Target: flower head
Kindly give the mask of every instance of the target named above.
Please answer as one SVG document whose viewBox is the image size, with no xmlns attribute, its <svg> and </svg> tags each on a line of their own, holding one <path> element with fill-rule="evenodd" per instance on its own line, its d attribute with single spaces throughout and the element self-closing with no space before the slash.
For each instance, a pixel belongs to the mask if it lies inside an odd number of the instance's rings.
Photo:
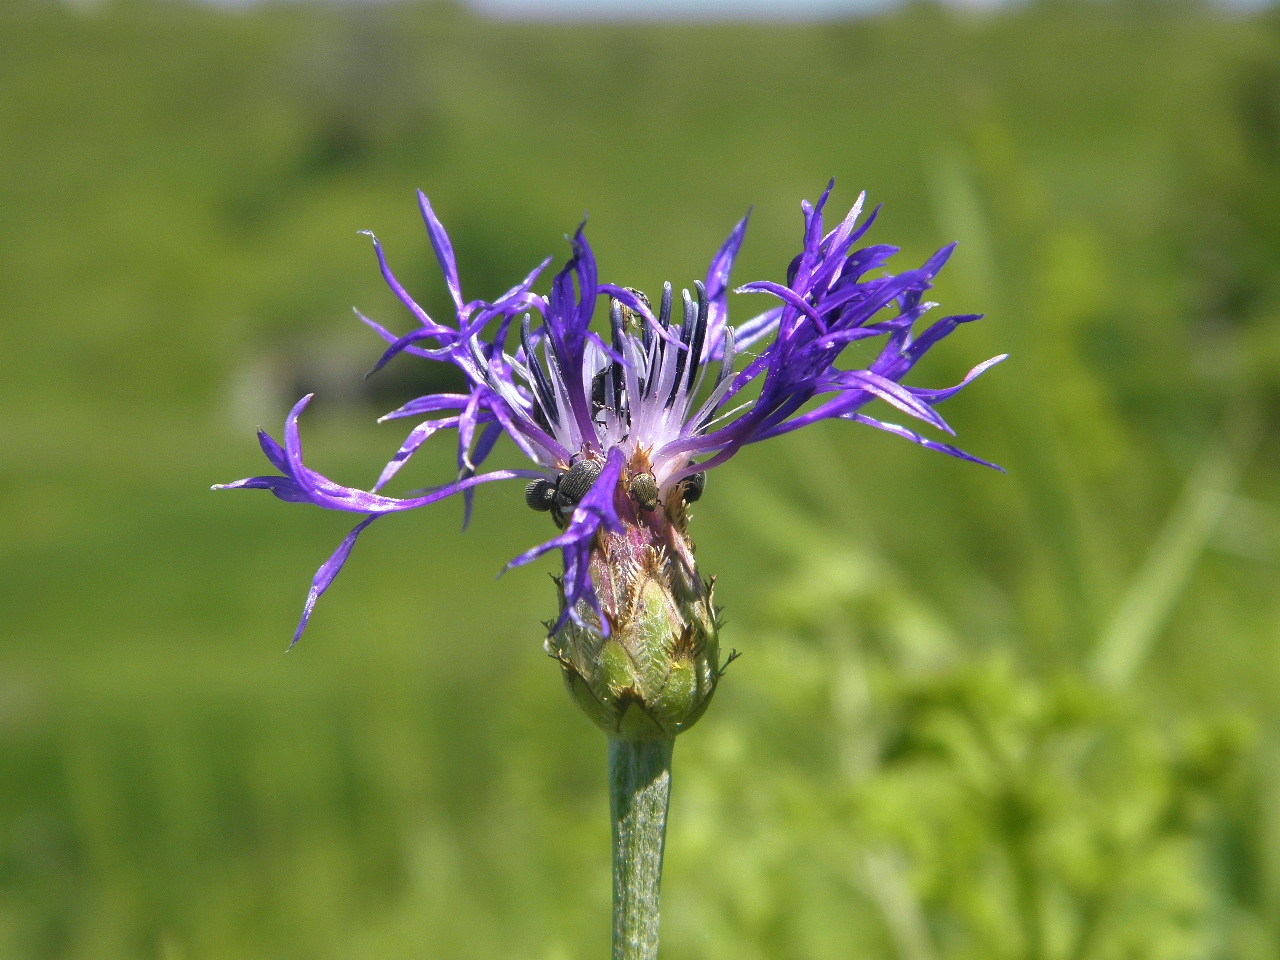
<svg viewBox="0 0 1280 960">
<path fill-rule="evenodd" d="M 860 412 L 874 398 L 945 433 L 953 432 L 934 408 L 1004 356 L 979 364 L 958 385 L 943 389 L 912 388 L 899 382 L 932 345 L 978 315 L 947 316 L 914 335 L 916 322 L 935 305 L 921 299 L 954 247 L 946 246 L 917 269 L 890 276 L 881 269 L 897 248 L 880 244 L 855 248 L 879 211 L 859 221 L 865 194 L 831 232 L 823 233 L 823 212 L 832 184 L 814 206 L 805 201 L 803 248 L 788 267 L 786 284 L 759 280 L 736 290 L 774 296 L 777 306 L 735 327 L 728 322 L 726 303 L 730 272 L 748 221 L 738 222 L 693 293 L 685 290 L 678 305 L 667 283 L 657 308 L 637 290 L 599 282 L 594 256 L 580 226 L 572 239 L 572 257 L 554 277 L 547 297 L 531 289 L 549 259 L 495 301 L 463 300 L 451 241 L 424 194 L 418 193 L 421 211 L 452 301 L 455 324 L 439 323 L 417 304 L 394 276 L 375 237 L 373 245 L 383 277 L 419 325 L 400 337 L 360 314 L 360 318 L 389 343 L 375 370 L 402 352 L 455 365 L 467 377 L 468 391 L 420 396 L 381 419 L 421 417 L 370 491 L 345 487 L 311 470 L 303 462 L 297 421 L 311 397 L 301 399 L 286 419 L 283 448 L 260 430 L 262 450 L 281 475 L 250 477 L 222 488 L 265 488 L 281 499 L 356 513 L 364 517 L 315 576 L 294 640 L 302 633 L 317 599 L 330 585 L 360 534 L 375 518 L 463 494 L 469 516 L 474 486 L 494 480 L 524 478 L 528 505 L 551 514 L 559 533 L 510 562 L 521 566 L 556 548 L 564 555 L 560 615 L 551 626 L 551 651 L 588 686 L 586 700 L 599 702 L 598 664 L 616 630 L 629 659 L 607 681 L 623 711 L 628 697 L 652 703 L 673 679 L 667 662 L 646 673 L 644 642 L 632 636 L 644 615 L 655 621 L 669 661 L 683 643 L 700 697 L 676 727 L 703 708 L 717 676 L 710 588 L 699 579 L 686 533 L 686 505 L 701 496 L 707 471 L 724 463 L 743 447 L 828 418 L 862 422 L 956 457 L 993 466 L 956 448 Z M 426 440 L 440 430 L 456 430 L 458 475 L 452 482 L 416 496 L 398 499 L 379 492 Z M 503 433 L 532 461 L 535 470 L 479 470 Z M 836 365 L 847 345 L 883 337 L 879 355 L 868 368 L 842 369 Z M 592 329 L 598 298 L 610 298 L 605 336 Z"/>
</svg>

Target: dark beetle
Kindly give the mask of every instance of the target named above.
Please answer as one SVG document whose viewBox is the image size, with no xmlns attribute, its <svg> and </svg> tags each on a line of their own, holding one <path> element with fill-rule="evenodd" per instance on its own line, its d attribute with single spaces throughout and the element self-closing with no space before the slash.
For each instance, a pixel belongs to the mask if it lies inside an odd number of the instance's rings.
<svg viewBox="0 0 1280 960">
<path fill-rule="evenodd" d="M 645 510 L 652 510 L 659 505 L 659 492 L 657 483 L 652 473 L 638 473 L 632 477 L 629 484 L 629 492 L 632 498 Z"/>
<path fill-rule="evenodd" d="M 700 499 L 705 489 L 706 477 L 706 471 L 701 471 L 685 478 L 682 482 L 682 496 L 685 503 L 693 503 Z"/>
<path fill-rule="evenodd" d="M 535 479 L 527 484 L 525 490 L 525 502 L 530 508 L 540 512 L 550 512 L 557 525 L 563 528 L 567 523 L 567 516 L 588 492 L 601 473 L 601 465 L 589 459 L 581 459 L 574 463 L 569 470 L 558 475 L 554 481 Z"/>
<path fill-rule="evenodd" d="M 567 516 L 589 491 L 601 473 L 601 465 L 591 459 L 580 459 L 573 464 L 569 471 L 559 474 L 555 480 L 536 479 L 526 484 L 525 497 L 527 505 L 535 511 L 546 512 L 550 511 L 558 526 L 566 526 Z M 649 511 L 658 507 L 660 500 L 658 485 L 652 474 L 645 472 L 633 476 L 628 483 L 628 492 L 643 510 Z M 681 496 L 686 505 L 700 499 L 705 489 L 706 475 L 704 470 L 687 477 L 680 484 Z"/>
<path fill-rule="evenodd" d="M 601 464 L 589 459 L 580 459 L 572 465 L 569 471 L 560 476 L 557 486 L 556 502 L 562 509 L 574 506 L 587 494 L 601 472 Z"/>
<path fill-rule="evenodd" d="M 589 491 L 601 472 L 601 466 L 593 460 L 583 459 L 574 463 L 568 471 L 560 475 L 557 481 L 555 497 L 550 511 L 558 527 L 565 527 L 574 508 Z"/>
<path fill-rule="evenodd" d="M 543 512 L 550 510 L 555 501 L 556 488 L 553 483 L 545 479 L 536 479 L 527 484 L 525 491 L 525 499 L 528 506 L 536 511 Z"/>
</svg>

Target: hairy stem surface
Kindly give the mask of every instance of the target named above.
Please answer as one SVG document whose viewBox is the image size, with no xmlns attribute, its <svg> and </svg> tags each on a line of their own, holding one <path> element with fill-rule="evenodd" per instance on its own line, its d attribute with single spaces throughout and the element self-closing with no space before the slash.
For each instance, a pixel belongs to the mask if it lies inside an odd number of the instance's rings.
<svg viewBox="0 0 1280 960">
<path fill-rule="evenodd" d="M 658 948 L 660 887 L 674 739 L 627 739 L 610 737 L 608 754 L 613 846 L 613 960 L 655 960 Z"/>
</svg>

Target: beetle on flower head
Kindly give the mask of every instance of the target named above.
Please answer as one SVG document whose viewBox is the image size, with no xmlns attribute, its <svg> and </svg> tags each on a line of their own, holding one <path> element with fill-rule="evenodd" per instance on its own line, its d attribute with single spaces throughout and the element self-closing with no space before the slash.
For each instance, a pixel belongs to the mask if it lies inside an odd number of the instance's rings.
<svg viewBox="0 0 1280 960">
<path fill-rule="evenodd" d="M 428 416 L 413 429 L 370 491 L 342 486 L 304 466 L 297 423 L 310 398 L 301 399 L 286 419 L 283 447 L 259 430 L 262 451 L 282 475 L 246 478 L 220 488 L 265 488 L 280 498 L 365 515 L 313 580 L 294 641 L 305 627 L 318 597 L 330 586 L 363 529 L 383 514 L 421 507 L 462 492 L 469 515 L 474 486 L 494 480 L 523 478 L 527 504 L 552 515 L 558 534 L 511 561 L 522 566 L 554 548 L 563 551 L 559 617 L 550 623 L 546 649 L 560 661 L 569 687 L 588 714 L 611 734 L 632 738 L 673 736 L 693 723 L 706 707 L 719 676 L 718 630 L 709 584 L 697 574 L 685 507 L 702 496 L 707 473 L 749 445 L 828 418 L 859 421 L 961 459 L 994 466 L 953 446 L 859 412 L 875 398 L 946 433 L 952 432 L 934 408 L 1004 356 L 977 365 L 957 386 L 937 390 L 903 386 L 900 380 L 932 345 L 978 315 L 947 316 L 914 335 L 914 324 L 934 305 L 921 299 L 955 245 L 944 247 L 917 269 L 889 276 L 880 269 L 897 250 L 884 244 L 855 248 L 879 211 L 861 220 L 863 195 L 833 231 L 823 234 L 823 212 L 832 184 L 814 206 L 805 201 L 803 248 L 790 264 L 784 284 L 759 280 L 736 291 L 771 294 L 780 304 L 735 328 L 728 323 L 726 303 L 730 270 L 743 238 L 747 219 L 738 222 L 693 293 L 684 290 L 678 314 L 671 286 L 666 284 L 656 313 L 647 297 L 633 289 L 598 282 L 595 258 L 580 226 L 572 241 L 572 257 L 554 278 L 547 298 L 531 291 L 548 260 L 494 302 L 463 300 L 451 241 L 423 193 L 419 204 L 456 313 L 457 326 L 439 323 L 414 301 L 392 274 L 376 237 L 373 243 L 383 277 L 420 326 L 400 338 L 364 316 L 360 318 L 390 343 L 374 370 L 402 352 L 456 365 L 466 376 L 470 391 L 419 396 L 382 419 Z M 379 492 L 426 439 L 443 428 L 458 431 L 458 479 L 418 496 L 397 499 Z M 505 433 L 538 469 L 477 471 Z M 849 343 L 883 336 L 878 358 L 866 369 L 840 369 L 836 363 Z M 608 340 L 590 328 L 600 296 L 610 297 Z"/>
</svg>

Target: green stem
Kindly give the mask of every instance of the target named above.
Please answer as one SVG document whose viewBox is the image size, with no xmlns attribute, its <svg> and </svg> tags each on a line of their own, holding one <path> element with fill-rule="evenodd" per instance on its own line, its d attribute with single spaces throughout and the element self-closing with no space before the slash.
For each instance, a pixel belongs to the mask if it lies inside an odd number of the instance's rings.
<svg viewBox="0 0 1280 960">
<path fill-rule="evenodd" d="M 674 739 L 653 739 L 635 740 L 610 737 L 608 751 L 611 815 L 613 831 L 613 960 L 656 960 L 658 945 L 660 887 Z"/>
</svg>

